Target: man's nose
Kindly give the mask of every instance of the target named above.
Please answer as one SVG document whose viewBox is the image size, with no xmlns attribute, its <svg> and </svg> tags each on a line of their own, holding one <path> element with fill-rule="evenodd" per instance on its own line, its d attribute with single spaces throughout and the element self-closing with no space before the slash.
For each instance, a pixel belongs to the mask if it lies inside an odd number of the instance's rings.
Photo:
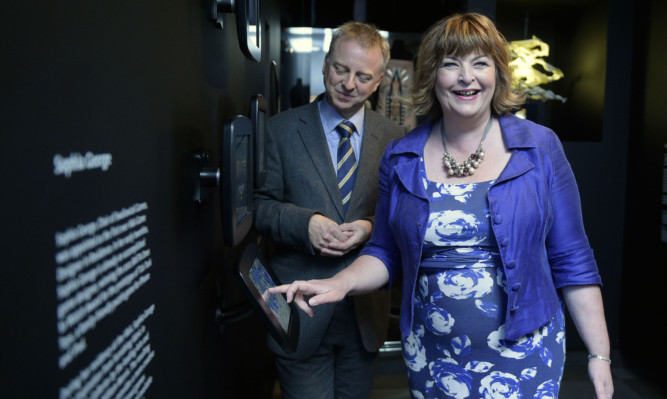
<svg viewBox="0 0 667 399">
<path fill-rule="evenodd" d="M 343 86 L 348 90 L 353 90 L 355 86 L 355 81 L 354 83 L 355 78 L 353 74 L 348 74 L 343 82 Z"/>
</svg>

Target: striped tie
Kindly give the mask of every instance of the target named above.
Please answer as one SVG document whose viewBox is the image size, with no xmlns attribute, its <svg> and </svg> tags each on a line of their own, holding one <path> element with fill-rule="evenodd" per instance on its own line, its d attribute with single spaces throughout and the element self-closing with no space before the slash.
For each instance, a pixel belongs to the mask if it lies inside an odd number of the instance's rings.
<svg viewBox="0 0 667 399">
<path fill-rule="evenodd" d="M 346 211 L 350 201 L 352 189 L 354 182 L 355 173 L 357 168 L 356 158 L 350 140 L 350 135 L 355 132 L 355 127 L 352 122 L 344 120 L 335 128 L 341 137 L 337 150 L 337 169 L 338 185 L 342 196 L 344 209 Z"/>
</svg>

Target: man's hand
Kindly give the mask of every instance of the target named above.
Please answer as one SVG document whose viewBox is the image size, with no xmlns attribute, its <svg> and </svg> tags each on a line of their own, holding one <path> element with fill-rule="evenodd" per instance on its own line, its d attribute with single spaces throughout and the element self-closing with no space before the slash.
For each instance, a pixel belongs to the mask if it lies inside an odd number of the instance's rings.
<svg viewBox="0 0 667 399">
<path fill-rule="evenodd" d="M 365 243 L 370 237 L 373 225 L 369 220 L 358 220 L 353 222 L 339 225 L 339 229 L 348 235 L 347 241 L 341 242 L 331 242 L 327 248 L 327 250 L 334 251 L 340 251 L 346 253 Z"/>
<path fill-rule="evenodd" d="M 370 236 L 372 229 L 372 223 L 366 220 L 359 220 L 349 223 L 339 225 L 332 220 L 321 215 L 317 214 L 311 217 L 308 228 L 310 241 L 314 248 L 323 255 L 330 256 L 343 256 L 351 250 L 363 244 Z"/>
<path fill-rule="evenodd" d="M 349 236 L 346 232 L 342 231 L 338 224 L 334 222 L 334 221 L 319 214 L 315 214 L 310 219 L 308 227 L 309 236 L 311 243 L 315 249 L 324 255 L 337 256 L 341 256 L 345 253 L 339 250 L 328 250 L 330 244 L 334 242 L 345 242 Z"/>
</svg>

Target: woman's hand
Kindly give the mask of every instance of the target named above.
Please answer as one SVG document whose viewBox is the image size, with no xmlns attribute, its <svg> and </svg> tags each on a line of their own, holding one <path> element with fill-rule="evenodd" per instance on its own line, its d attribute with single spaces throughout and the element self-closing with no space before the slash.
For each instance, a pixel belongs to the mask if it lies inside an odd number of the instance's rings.
<svg viewBox="0 0 667 399">
<path fill-rule="evenodd" d="M 610 353 L 610 343 L 606 325 L 601 292 L 599 285 L 563 286 L 562 292 L 570 314 L 587 349 L 588 353 L 608 357 Z M 590 358 L 588 364 L 589 377 L 594 386 L 597 399 L 611 399 L 613 394 L 613 384 L 610 365 L 607 361 L 595 358 Z"/>
<path fill-rule="evenodd" d="M 310 316 L 315 316 L 312 307 L 319 305 L 341 301 L 346 295 L 357 295 L 371 292 L 385 285 L 389 280 L 388 270 L 379 259 L 368 255 L 361 255 L 350 265 L 331 278 L 326 279 L 302 281 L 298 280 L 292 283 L 270 288 L 269 292 L 273 294 L 281 293 L 286 295 L 287 303 L 293 302 Z"/>
<path fill-rule="evenodd" d="M 588 369 L 589 377 L 594 386 L 597 399 L 612 399 L 614 390 L 610 365 L 609 363 L 601 359 L 591 358 L 588 363 Z"/>
<path fill-rule="evenodd" d="M 349 290 L 347 289 L 343 278 L 337 276 L 329 279 L 303 281 L 299 280 L 295 281 L 291 284 L 287 284 L 275 287 L 269 288 L 269 292 L 273 294 L 281 293 L 285 294 L 288 303 L 294 302 L 300 308 L 311 317 L 315 316 L 312 307 L 323 304 L 341 301 L 345 296 Z M 308 296 L 313 296 L 307 300 Z"/>
</svg>

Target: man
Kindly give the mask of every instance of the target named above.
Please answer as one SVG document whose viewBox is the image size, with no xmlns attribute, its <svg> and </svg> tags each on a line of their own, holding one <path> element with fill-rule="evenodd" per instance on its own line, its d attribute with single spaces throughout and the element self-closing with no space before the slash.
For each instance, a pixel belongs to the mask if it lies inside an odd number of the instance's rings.
<svg viewBox="0 0 667 399">
<path fill-rule="evenodd" d="M 268 120 L 267 141 L 267 180 L 255 193 L 256 213 L 254 220 L 256 230 L 274 241 L 274 252 L 270 264 L 282 283 L 289 283 L 297 279 L 329 278 L 352 262 L 371 233 L 377 195 L 379 161 L 389 141 L 400 136 L 402 128 L 364 106 L 368 98 L 375 92 L 383 78 L 383 72 L 389 58 L 389 46 L 373 26 L 352 21 L 339 27 L 333 35 L 331 44 L 323 66 L 325 92 L 312 103 L 280 113 Z M 387 291 L 361 296 L 321 309 L 312 319 L 300 312 L 300 339 L 295 353 L 285 353 L 271 338 L 268 345 L 276 354 L 276 364 L 283 397 L 287 399 L 351 398 L 358 399 L 369 397 L 372 388 L 373 364 L 379 348 L 386 338 L 389 303 Z"/>
</svg>

